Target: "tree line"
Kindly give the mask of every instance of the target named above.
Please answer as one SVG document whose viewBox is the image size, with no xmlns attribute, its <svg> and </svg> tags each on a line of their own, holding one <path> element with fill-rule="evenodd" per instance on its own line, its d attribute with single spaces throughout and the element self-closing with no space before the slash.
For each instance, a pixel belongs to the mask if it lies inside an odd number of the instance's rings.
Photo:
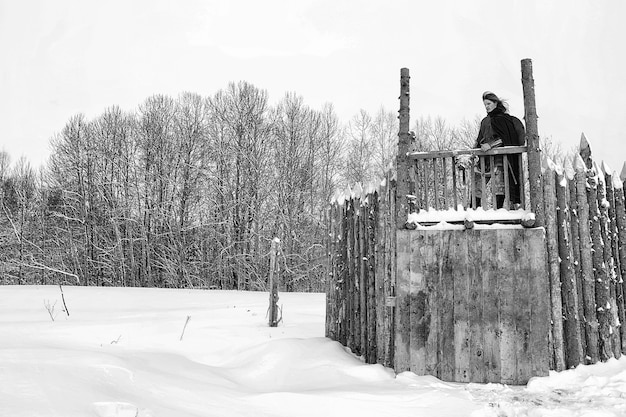
<svg viewBox="0 0 626 417">
<path fill-rule="evenodd" d="M 58 284 L 239 289 L 265 289 L 269 273 L 270 243 L 277 236 L 282 243 L 278 261 L 282 288 L 288 291 L 318 291 L 324 288 L 325 275 L 328 203 L 336 192 L 356 183 L 376 183 L 395 161 L 398 127 L 397 112 L 380 108 L 373 116 L 361 109 L 347 124 L 340 121 L 331 103 L 314 110 L 296 93 L 287 93 L 277 104 L 271 105 L 266 91 L 241 81 L 207 97 L 187 92 L 175 98 L 160 94 L 148 98 L 131 112 L 112 106 L 90 121 L 81 113 L 70 118 L 60 132 L 51 137 L 51 155 L 47 164 L 36 171 L 23 157 L 12 163 L 8 154 L 0 153 L 0 195 L 2 204 L 0 270 L 2 284 Z M 454 128 L 441 118 L 421 118 L 415 121 L 415 150 L 468 147 L 475 138 L 479 119 L 465 122 Z"/>
</svg>

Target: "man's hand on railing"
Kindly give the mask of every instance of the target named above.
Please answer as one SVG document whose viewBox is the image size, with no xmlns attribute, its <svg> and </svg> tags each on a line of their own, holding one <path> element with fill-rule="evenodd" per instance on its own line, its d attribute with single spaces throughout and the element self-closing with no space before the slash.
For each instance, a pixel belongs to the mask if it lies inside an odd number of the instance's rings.
<svg viewBox="0 0 626 417">
<path fill-rule="evenodd" d="M 489 143 L 483 143 L 481 146 L 481 150 L 483 151 L 487 151 L 491 149 L 491 147 Z"/>
</svg>

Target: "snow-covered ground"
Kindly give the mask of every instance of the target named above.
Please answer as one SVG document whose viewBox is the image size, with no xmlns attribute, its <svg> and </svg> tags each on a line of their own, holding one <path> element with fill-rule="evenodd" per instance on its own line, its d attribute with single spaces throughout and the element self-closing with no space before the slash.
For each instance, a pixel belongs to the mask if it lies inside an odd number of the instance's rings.
<svg viewBox="0 0 626 417">
<path fill-rule="evenodd" d="M 83 417 L 146 416 L 182 417 L 193 416 L 358 416 L 534 416 L 626 416 L 626 358 L 533 379 L 526 387 L 512 387 L 496 384 L 462 384 L 446 383 L 432 377 L 420 377 L 408 372 L 397 375 L 379 365 L 366 365 L 339 344 L 324 338 L 324 294 L 280 294 L 284 320 L 278 328 L 268 328 L 266 316 L 269 298 L 267 293 L 186 290 L 63 287 L 69 318 L 63 311 L 59 286 L 0 286 L 0 417 L 35 416 Z M 53 308 L 54 322 L 48 313 Z"/>
</svg>

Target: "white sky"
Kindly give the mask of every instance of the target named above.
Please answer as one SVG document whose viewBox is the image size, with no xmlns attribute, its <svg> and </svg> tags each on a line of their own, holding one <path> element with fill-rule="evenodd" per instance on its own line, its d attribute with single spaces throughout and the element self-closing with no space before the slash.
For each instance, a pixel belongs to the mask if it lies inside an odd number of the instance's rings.
<svg viewBox="0 0 626 417">
<path fill-rule="evenodd" d="M 411 72 L 411 117 L 441 115 L 452 123 L 484 113 L 480 96 L 485 89 L 509 99 L 513 115 L 523 116 L 520 62 L 524 57 L 533 59 L 540 136 L 551 136 L 567 149 L 578 143 L 582 131 L 590 141 L 595 155 L 619 172 L 626 157 L 626 85 L 625 78 L 626 2 L 605 0 L 501 1 L 404 0 L 359 1 L 315 0 L 188 0 L 184 1 L 0 0 L 0 144 L 15 160 L 24 153 L 36 166 L 47 158 L 49 137 L 60 131 L 71 116 L 81 112 L 94 119 L 112 104 L 131 111 L 152 94 L 163 93 L 175 96 L 184 90 L 210 96 L 232 81 L 245 80 L 269 92 L 272 103 L 294 90 L 312 107 L 320 108 L 325 102 L 333 103 L 341 119 L 346 122 L 362 108 L 373 114 L 381 105 L 394 112 L 398 107 L 400 67 L 408 67 Z"/>
</svg>

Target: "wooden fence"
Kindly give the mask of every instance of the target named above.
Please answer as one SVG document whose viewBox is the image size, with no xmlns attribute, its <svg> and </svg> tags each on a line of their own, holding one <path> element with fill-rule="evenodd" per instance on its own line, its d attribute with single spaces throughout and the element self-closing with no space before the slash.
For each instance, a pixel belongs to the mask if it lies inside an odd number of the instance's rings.
<svg viewBox="0 0 626 417">
<path fill-rule="evenodd" d="M 626 217 L 624 201 L 623 179 L 609 169 L 605 164 L 602 168 L 592 160 L 589 145 L 583 135 L 579 151 L 567 171 L 548 160 L 544 160 L 544 201 L 546 217 L 546 248 L 548 257 L 552 312 L 552 333 L 553 369 L 560 370 L 584 363 L 593 363 L 614 357 L 619 358 L 626 350 L 625 304 L 624 300 L 626 269 Z"/>
<path fill-rule="evenodd" d="M 580 154 L 571 163 L 571 169 L 563 169 L 540 157 L 534 101 L 534 87 L 527 60 L 522 62 L 527 134 L 526 206 L 535 216 L 535 228 L 490 232 L 462 230 L 447 234 L 423 229 L 407 230 L 409 213 L 418 209 L 439 205 L 439 209 L 476 206 L 466 185 L 456 186 L 456 150 L 449 155 L 411 154 L 408 150 L 410 139 L 408 128 L 408 72 L 403 69 L 401 77 L 399 155 L 395 173 L 389 173 L 378 189 L 368 193 L 357 191 L 335 201 L 330 207 L 326 336 L 343 343 L 368 362 L 459 381 L 523 383 L 531 376 L 545 375 L 548 369 L 561 370 L 581 364 L 596 363 L 626 353 L 626 313 L 624 301 L 626 266 L 626 213 L 623 180 L 605 166 L 601 169 L 592 159 L 589 146 L 583 137 Z M 503 250 L 496 270 L 485 264 L 469 275 L 461 273 L 479 258 L 478 250 L 494 243 Z M 466 234 L 456 245 L 447 244 L 448 252 L 435 249 L 458 238 L 455 233 Z M 500 349 L 488 357 L 484 347 L 497 344 Z M 409 166 L 407 160 L 420 161 L 431 158 L 430 167 L 421 162 Z M 497 313 L 488 309 L 491 296 L 498 309 Z M 472 289 L 479 278 L 483 284 L 481 292 Z M 469 288 L 470 293 L 457 294 L 455 288 Z M 478 332 L 483 345 L 471 342 Z M 482 310 L 476 310 L 477 298 L 482 299 Z M 490 314 L 498 314 L 498 322 L 488 318 Z M 522 155 L 525 149 L 518 149 L 511 154 Z M 511 322 L 517 330 L 508 333 Z M 437 184 L 436 178 L 449 178 Z M 420 246 L 412 243 L 425 239 Z"/>
<path fill-rule="evenodd" d="M 626 215 L 623 179 L 592 161 L 583 142 L 583 156 L 578 155 L 572 162 L 574 168 L 565 170 L 545 159 L 543 172 L 545 228 L 513 229 L 527 237 L 513 240 L 530 242 L 529 233 L 545 229 L 545 236 L 519 252 L 524 258 L 501 264 L 499 268 L 513 266 L 509 275 L 505 270 L 500 276 L 511 275 L 511 281 L 496 283 L 492 291 L 465 294 L 464 302 L 454 291 L 459 279 L 473 279 L 458 270 L 464 268 L 456 253 L 446 253 L 448 274 L 440 269 L 433 274 L 437 283 L 430 283 L 428 320 L 439 316 L 438 330 L 445 333 L 434 332 L 429 341 L 439 347 L 421 354 L 424 360 L 411 358 L 412 347 L 420 344 L 419 316 L 420 300 L 415 291 L 415 274 L 411 275 L 411 263 L 422 262 L 425 270 L 443 265 L 438 244 L 426 249 L 410 249 L 411 243 L 431 234 L 450 240 L 437 229 L 399 230 L 395 225 L 396 182 L 390 175 L 377 190 L 367 194 L 357 192 L 333 203 L 331 209 L 326 335 L 349 347 L 369 363 L 380 363 L 400 371 L 409 369 L 420 374 L 431 374 L 446 380 L 486 382 L 524 383 L 528 377 L 543 374 L 548 370 L 532 366 L 547 361 L 549 369 L 559 370 L 619 357 L 626 352 L 625 306 L 624 302 L 626 267 Z M 500 349 L 516 349 L 515 365 L 508 362 L 512 355 L 502 350 L 500 360 L 486 360 L 483 369 L 475 363 L 476 352 L 469 351 L 469 357 L 453 349 L 459 341 L 459 323 L 482 327 L 486 333 L 480 338 L 489 345 L 488 321 L 484 314 L 493 314 L 475 308 L 477 302 L 494 297 L 494 305 L 512 306 L 522 317 L 529 300 L 541 293 L 542 281 L 546 288 L 545 299 L 532 301 L 539 306 L 543 300 L 548 306 L 544 316 L 533 316 L 534 329 L 545 328 L 546 350 L 538 348 L 542 338 L 531 332 L 511 337 L 531 337 L 535 340 L 534 351 L 520 351 L 523 341 L 509 348 L 505 340 Z M 464 234 L 474 233 L 476 245 L 467 250 L 480 252 L 481 245 L 496 245 L 499 239 L 512 239 L 496 231 L 465 230 Z M 539 288 L 529 299 L 507 299 L 507 290 L 527 285 Z M 457 321 L 455 308 L 445 309 L 445 302 L 460 305 L 459 309 L 482 315 L 478 323 L 476 317 Z M 539 267 L 527 264 L 545 258 L 546 274 L 538 276 Z M 477 267 L 476 277 L 489 277 L 488 268 Z M 481 253 L 474 253 L 470 258 L 480 263 Z M 452 350 L 446 354 L 441 347 L 448 346 Z M 495 300 L 500 293 L 505 304 Z M 447 243 L 448 248 L 459 246 Z M 493 252 L 495 261 L 500 256 Z M 497 332 L 506 332 L 502 326 Z"/>
<path fill-rule="evenodd" d="M 329 239 L 329 277 L 327 291 L 326 336 L 349 347 L 356 353 L 364 356 L 368 363 L 379 363 L 393 367 L 394 355 L 394 335 L 395 323 L 393 297 L 395 293 L 396 261 L 395 251 L 396 241 L 395 214 L 395 181 L 389 174 L 379 189 L 365 195 L 360 189 L 345 198 L 340 198 L 331 205 Z"/>
<path fill-rule="evenodd" d="M 413 196 L 409 202 L 411 212 L 432 207 L 437 210 L 475 208 L 479 206 L 487 208 L 496 207 L 497 194 L 503 196 L 503 207 L 512 208 L 511 194 L 514 187 L 518 189 L 521 199 L 518 206 L 525 207 L 525 188 L 528 178 L 524 169 L 517 169 L 514 175 L 496 175 L 499 169 L 502 174 L 512 172 L 512 166 L 523 167 L 524 163 L 523 158 L 527 151 L 527 146 L 507 146 L 484 151 L 478 149 L 456 150 L 429 152 L 407 152 L 410 183 L 409 193 Z M 477 201 L 477 195 L 483 198 L 481 205 Z"/>
</svg>

